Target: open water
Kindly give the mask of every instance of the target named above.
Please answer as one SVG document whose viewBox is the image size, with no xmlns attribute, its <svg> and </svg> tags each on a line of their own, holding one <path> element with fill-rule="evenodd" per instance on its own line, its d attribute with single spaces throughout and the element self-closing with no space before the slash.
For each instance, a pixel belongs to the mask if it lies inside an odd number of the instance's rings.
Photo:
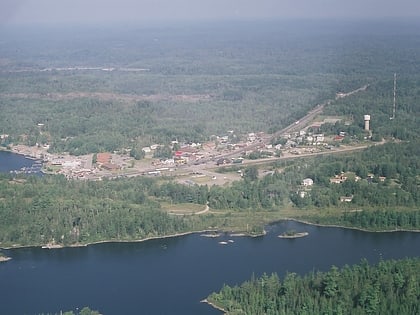
<svg viewBox="0 0 420 315">
<path fill-rule="evenodd" d="M 354 230 L 312 226 L 290 221 L 285 221 L 267 227 L 267 235 L 254 238 L 223 235 L 217 238 L 206 238 L 199 234 L 135 243 L 106 243 L 77 248 L 52 249 L 24 248 L 3 251 L 13 260 L 0 264 L 0 308 L 2 314 L 35 314 L 80 309 L 85 305 L 106 315 L 121 314 L 185 314 L 220 314 L 220 312 L 199 301 L 212 292 L 219 290 L 224 283 L 234 285 L 250 279 L 252 275 L 276 272 L 282 277 L 287 271 L 302 274 L 315 270 L 327 270 L 333 265 L 340 266 L 358 263 L 364 258 L 373 264 L 382 259 L 394 259 L 420 256 L 420 233 L 403 232 L 383 233 L 371 233 Z M 310 232 L 307 237 L 296 239 L 282 239 L 277 236 L 289 229 Z M 227 245 L 220 245 L 219 241 L 226 241 Z"/>
<path fill-rule="evenodd" d="M 11 152 L 5 151 L 0 151 L 0 173 L 23 172 L 29 174 L 40 174 L 41 169 L 42 165 L 39 161 L 28 158 L 23 155 L 17 154 Z"/>
</svg>

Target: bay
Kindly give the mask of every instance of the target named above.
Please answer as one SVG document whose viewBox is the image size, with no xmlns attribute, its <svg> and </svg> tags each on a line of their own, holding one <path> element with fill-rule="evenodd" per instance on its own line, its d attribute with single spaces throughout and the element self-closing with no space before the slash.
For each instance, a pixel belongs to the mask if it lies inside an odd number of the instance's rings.
<svg viewBox="0 0 420 315">
<path fill-rule="evenodd" d="M 14 153 L 7 151 L 0 151 L 0 173 L 8 173 L 17 171 L 18 172 L 22 170 L 23 168 L 27 170 L 26 174 L 27 173 L 31 172 L 36 174 L 40 174 L 41 165 L 38 160 L 33 160 L 35 159 L 28 158 L 23 155 Z"/>
<path fill-rule="evenodd" d="M 358 263 L 364 258 L 373 264 L 382 259 L 395 259 L 420 256 L 420 233 L 408 232 L 373 233 L 347 229 L 313 226 L 291 221 L 284 221 L 266 227 L 267 235 L 259 237 L 234 237 L 224 233 L 218 238 L 203 237 L 198 234 L 133 243 L 105 243 L 76 248 L 51 249 L 31 248 L 12 249 L 3 251 L 13 259 L 0 265 L 0 278 L 2 283 L 0 287 L 1 309 L 3 314 L 34 314 L 79 309 L 85 305 L 106 315 L 119 314 L 221 314 L 216 310 L 200 301 L 213 291 L 218 291 L 224 283 L 231 285 L 239 284 L 249 279 L 253 275 L 276 272 L 283 277 L 287 271 L 302 274 L 316 270 L 328 270 L 332 265 L 339 266 Z M 306 231 L 310 235 L 295 239 L 282 239 L 277 235 L 292 229 L 301 232 Z M 227 244 L 221 245 L 221 240 Z"/>
</svg>

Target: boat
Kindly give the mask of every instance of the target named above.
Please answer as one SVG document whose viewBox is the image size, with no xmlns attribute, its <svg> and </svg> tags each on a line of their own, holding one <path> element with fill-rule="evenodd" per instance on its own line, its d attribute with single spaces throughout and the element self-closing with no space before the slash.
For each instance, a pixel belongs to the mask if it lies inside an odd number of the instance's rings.
<svg viewBox="0 0 420 315">
<path fill-rule="evenodd" d="M 289 238 L 287 239 L 298 238 L 304 237 L 310 234 L 307 232 L 299 232 L 291 231 L 287 231 L 277 236 L 280 238 Z"/>
<path fill-rule="evenodd" d="M 217 242 L 221 245 L 226 245 L 229 243 L 225 241 L 219 241 L 221 242 Z"/>
<path fill-rule="evenodd" d="M 53 249 L 62 248 L 63 246 L 58 244 L 49 243 L 49 244 L 44 245 L 43 244 L 42 249 Z"/>
<path fill-rule="evenodd" d="M 215 238 L 220 236 L 220 234 L 218 233 L 209 233 L 205 234 L 201 234 L 200 236 L 204 237 Z"/>
</svg>

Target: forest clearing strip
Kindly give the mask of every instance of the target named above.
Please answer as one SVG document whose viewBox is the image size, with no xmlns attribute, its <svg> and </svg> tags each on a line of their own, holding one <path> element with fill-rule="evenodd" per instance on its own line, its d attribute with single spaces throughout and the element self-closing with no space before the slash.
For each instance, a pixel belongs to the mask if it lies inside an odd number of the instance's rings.
<svg viewBox="0 0 420 315">
<path fill-rule="evenodd" d="M 59 93 L 53 92 L 55 93 L 0 93 L 0 97 L 8 98 L 29 99 L 40 99 L 57 101 L 78 99 L 79 98 L 89 98 L 98 99 L 104 101 L 120 101 L 127 102 L 150 101 L 174 101 L 197 102 L 203 100 L 207 100 L 211 99 L 211 96 L 207 94 L 155 94 L 146 95 L 126 94 L 103 92 L 77 92 Z"/>
</svg>

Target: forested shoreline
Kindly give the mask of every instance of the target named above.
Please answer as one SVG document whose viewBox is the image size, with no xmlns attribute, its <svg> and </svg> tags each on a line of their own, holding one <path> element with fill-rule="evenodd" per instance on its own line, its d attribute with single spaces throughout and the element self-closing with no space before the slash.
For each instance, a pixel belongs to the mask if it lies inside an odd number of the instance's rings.
<svg viewBox="0 0 420 315">
<path fill-rule="evenodd" d="M 357 265 L 351 266 L 347 265 L 340 269 L 334 266 L 327 272 L 314 271 L 303 276 L 293 273 L 289 273 L 281 280 L 277 274 L 269 275 L 265 274 L 258 278 L 254 277 L 240 285 L 232 286 L 224 285 L 218 293 L 212 293 L 207 299 L 209 303 L 225 311 L 227 315 L 290 314 L 401 314 L 416 314 L 420 312 L 419 297 L 419 274 L 420 262 L 418 258 L 409 259 L 380 261 L 377 265 L 371 265 L 365 260 Z"/>
<path fill-rule="evenodd" d="M 244 177 L 230 186 L 182 185 L 170 178 L 153 178 L 141 177 L 96 181 L 67 180 L 64 176 L 46 176 L 40 177 L 4 175 L 0 176 L 0 212 L 3 218 L 0 224 L 0 241 L 2 247 L 35 245 L 57 245 L 66 246 L 107 241 L 129 241 L 211 229 L 216 230 L 239 229 L 242 233 L 245 225 L 249 227 L 248 233 L 259 233 L 270 220 L 278 220 L 290 217 L 314 223 L 354 227 L 369 230 L 420 230 L 419 193 L 415 179 L 418 175 L 419 155 L 415 154 L 419 146 L 413 142 L 374 146 L 363 152 L 350 155 L 288 161 L 273 165 L 282 169 L 261 177 L 257 175 L 258 171 L 254 166 L 244 168 Z M 340 184 L 330 183 L 328 179 L 336 174 L 355 172 L 373 172 L 377 178 L 385 168 L 390 171 L 386 182 L 350 179 Z M 209 206 L 211 211 L 202 215 L 171 215 L 161 204 Z M 304 198 L 295 197 L 301 188 L 301 181 L 307 176 L 314 178 L 314 185 Z M 340 202 L 340 196 L 354 194 L 353 202 Z M 397 149 L 404 154 L 404 158 L 385 160 L 389 157 L 396 157 L 393 153 Z M 378 151 L 386 163 L 379 160 L 373 163 L 369 156 L 378 156 Z M 263 220 L 261 213 L 268 219 Z"/>
</svg>

